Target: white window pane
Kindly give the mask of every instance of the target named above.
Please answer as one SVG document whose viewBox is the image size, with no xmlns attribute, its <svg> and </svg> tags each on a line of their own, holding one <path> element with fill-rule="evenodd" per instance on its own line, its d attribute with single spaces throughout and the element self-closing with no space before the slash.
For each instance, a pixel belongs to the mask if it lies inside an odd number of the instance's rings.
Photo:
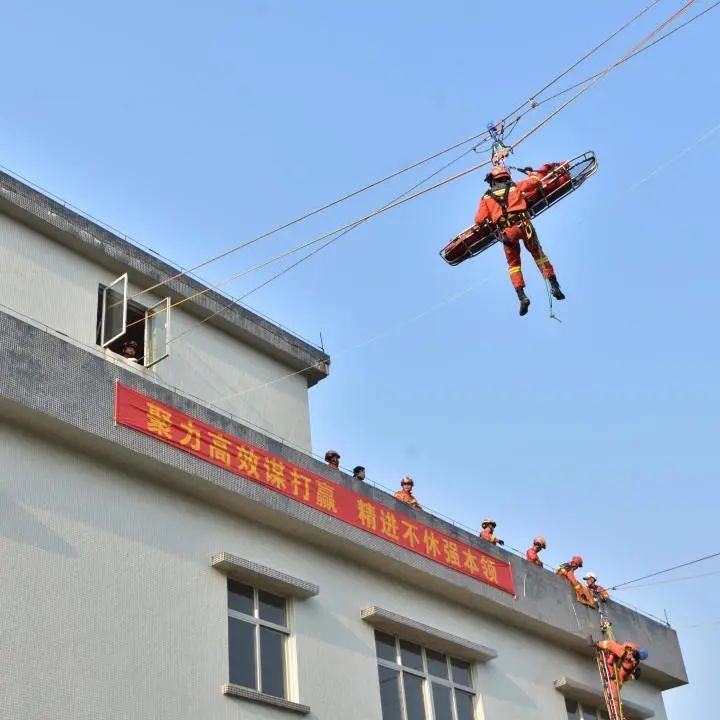
<svg viewBox="0 0 720 720">
<path fill-rule="evenodd" d="M 145 316 L 144 367 L 151 367 L 169 356 L 168 346 L 170 331 L 170 298 L 166 298 L 147 310 Z"/>
<path fill-rule="evenodd" d="M 473 716 L 474 696 L 468 693 L 459 690 L 455 690 L 455 694 L 457 713 L 457 720 L 473 720 Z"/>
<path fill-rule="evenodd" d="M 100 345 L 106 347 L 121 336 L 125 334 L 127 321 L 127 274 L 123 274 L 103 290 L 102 297 L 101 332 Z"/>
<path fill-rule="evenodd" d="M 259 617 L 264 620 L 271 622 L 278 625 L 286 626 L 286 602 L 284 598 L 260 590 L 258 594 L 259 606 Z"/>
<path fill-rule="evenodd" d="M 403 666 L 422 671 L 424 671 L 422 655 L 422 651 L 420 646 L 410 642 L 401 640 L 400 642 L 401 662 Z"/>
<path fill-rule="evenodd" d="M 447 659 L 445 655 L 431 650 L 426 650 L 426 654 L 428 662 L 428 673 L 437 677 L 448 679 Z"/>
<path fill-rule="evenodd" d="M 380 689 L 382 716 L 382 720 L 403 720 L 400 695 L 400 672 L 382 666 L 378 666 Z"/>
<path fill-rule="evenodd" d="M 434 715 L 434 720 L 453 720 L 451 705 L 451 691 L 449 687 L 432 682 L 432 691 Z"/>
<path fill-rule="evenodd" d="M 261 691 L 267 694 L 284 698 L 285 694 L 284 649 L 285 638 L 283 634 L 266 627 L 260 627 L 260 653 L 261 675 Z"/>
<path fill-rule="evenodd" d="M 426 720 L 425 706 L 423 692 L 423 679 L 409 673 L 403 673 L 403 678 L 405 698 L 405 703 L 407 716 L 407 720 Z"/>
<path fill-rule="evenodd" d="M 378 658 L 397 663 L 397 655 L 395 639 L 393 636 L 377 631 L 375 633 L 376 653 Z"/>
<path fill-rule="evenodd" d="M 472 688 L 472 683 L 469 663 L 453 658 L 451 661 L 453 682 L 467 686 Z"/>
<path fill-rule="evenodd" d="M 578 703 L 574 700 L 568 699 L 566 698 L 565 702 L 568 720 L 579 720 L 580 715 L 579 714 Z"/>
<path fill-rule="evenodd" d="M 228 618 L 229 626 L 229 678 L 231 683 L 254 689 L 257 689 L 256 677 L 255 652 L 255 625 L 231 617 Z"/>
</svg>

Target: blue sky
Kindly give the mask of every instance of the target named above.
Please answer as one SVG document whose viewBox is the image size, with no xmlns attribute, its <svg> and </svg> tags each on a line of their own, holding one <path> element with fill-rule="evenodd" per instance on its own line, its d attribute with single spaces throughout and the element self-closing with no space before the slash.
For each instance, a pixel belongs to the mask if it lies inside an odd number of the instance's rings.
<svg viewBox="0 0 720 720">
<path fill-rule="evenodd" d="M 569 299 L 556 308 L 562 324 L 549 319 L 539 275 L 526 261 L 531 313 L 520 319 L 500 248 L 453 269 L 438 258 L 439 248 L 470 223 L 483 186 L 482 171 L 377 218 L 250 298 L 249 304 L 316 342 L 321 334 L 334 360 L 331 377 L 311 392 L 314 448 L 336 447 L 348 467 L 364 463 L 371 478 L 389 487 L 411 473 L 420 501 L 473 528 L 491 514 L 509 544 L 523 549 L 537 532 L 549 538 L 548 560 L 556 564 L 578 551 L 609 585 L 718 550 L 716 527 L 720 490 L 717 454 L 718 361 L 716 176 L 720 143 L 720 69 L 712 49 L 720 30 L 719 9 L 611 74 L 520 147 L 513 161 L 533 165 L 594 149 L 601 169 L 583 189 L 538 220 L 537 228 Z M 487 121 L 512 109 L 642 6 L 640 2 L 494 4 L 455 0 L 443 3 L 295 1 L 107 3 L 8 0 L 0 9 L 4 40 L 3 104 L 0 108 L 0 162 L 183 264 L 188 266 L 483 129 Z M 715 691 L 714 648 L 720 638 L 717 603 L 720 575 L 617 593 L 617 597 L 669 618 L 678 629 L 692 684 L 665 695 L 671 720 L 707 713 L 706 700 Z M 203 275 L 213 282 L 375 209 L 420 180 L 423 168 L 206 269 Z M 680 4 L 662 3 L 567 80 L 572 83 L 617 58 Z M 277 270 L 274 266 L 226 288 L 241 295 Z M 720 570 L 718 559 L 678 575 Z M 542 118 L 545 107 L 526 117 L 520 133 Z M 453 166 L 459 170 L 479 159 L 475 154 Z"/>
</svg>

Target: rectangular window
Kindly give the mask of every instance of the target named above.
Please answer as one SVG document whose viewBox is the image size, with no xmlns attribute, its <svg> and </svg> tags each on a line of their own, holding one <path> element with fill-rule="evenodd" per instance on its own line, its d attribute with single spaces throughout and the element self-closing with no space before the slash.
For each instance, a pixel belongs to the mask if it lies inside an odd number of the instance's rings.
<svg viewBox="0 0 720 720">
<path fill-rule="evenodd" d="M 128 296 L 128 278 L 126 273 L 107 286 L 100 284 L 98 292 L 97 327 L 96 338 L 97 344 L 123 357 L 128 361 L 148 368 L 155 365 L 169 356 L 170 333 L 170 298 L 165 298 L 149 308 L 133 301 Z"/>
<path fill-rule="evenodd" d="M 287 699 L 286 665 L 286 647 L 289 634 L 286 599 L 235 581 L 227 579 L 228 599 L 229 682 L 277 697 Z"/>
<path fill-rule="evenodd" d="M 471 667 L 468 663 L 377 630 L 375 638 L 378 667 L 382 713 L 382 720 L 474 720 L 475 692 L 472 684 Z"/>
<path fill-rule="evenodd" d="M 608 717 L 605 709 L 583 705 L 572 699 L 566 699 L 565 701 L 568 720 L 607 720 Z"/>
</svg>

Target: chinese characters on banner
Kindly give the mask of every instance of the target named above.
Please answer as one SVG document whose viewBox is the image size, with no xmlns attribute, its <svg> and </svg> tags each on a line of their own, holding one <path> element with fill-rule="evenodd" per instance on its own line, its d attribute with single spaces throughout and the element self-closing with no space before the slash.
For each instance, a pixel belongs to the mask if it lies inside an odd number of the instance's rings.
<svg viewBox="0 0 720 720">
<path fill-rule="evenodd" d="M 119 383 L 116 383 L 115 419 L 117 423 L 139 431 L 249 480 L 262 484 L 297 501 L 389 541 L 508 593 L 514 594 L 514 584 L 510 562 L 499 560 L 390 509 L 347 488 L 260 449 Z"/>
</svg>

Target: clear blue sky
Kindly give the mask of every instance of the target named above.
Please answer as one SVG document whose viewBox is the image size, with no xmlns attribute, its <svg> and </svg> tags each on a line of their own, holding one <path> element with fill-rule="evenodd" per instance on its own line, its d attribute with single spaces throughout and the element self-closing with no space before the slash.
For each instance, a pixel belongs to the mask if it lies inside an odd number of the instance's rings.
<svg viewBox="0 0 720 720">
<path fill-rule="evenodd" d="M 315 451 L 337 447 L 345 465 L 364 464 L 370 477 L 391 487 L 411 473 L 420 501 L 474 528 L 489 513 L 510 545 L 524 548 L 535 533 L 547 535 L 551 563 L 580 552 L 608 585 L 718 550 L 718 376 L 717 268 L 720 263 L 716 194 L 720 130 L 682 153 L 720 123 L 720 70 L 715 51 L 720 25 L 720 9 L 610 75 L 521 147 L 514 161 L 534 165 L 594 148 L 602 169 L 585 187 L 538 220 L 538 229 L 569 299 L 557 308 L 562 324 L 549 319 L 538 273 L 527 265 L 531 313 L 519 319 L 500 247 L 455 269 L 445 265 L 436 254 L 448 239 L 470 223 L 484 184 L 480 172 L 376 219 L 251 298 L 252 305 L 308 338 L 322 337 L 334 360 L 331 377 L 311 392 Z M 214 3 L 9 0 L 0 9 L 3 37 L 3 102 L 0 108 L 0 162 L 187 266 L 482 129 L 487 121 L 508 111 L 641 7 L 641 2 L 493 4 L 456 0 L 441 3 L 218 0 Z M 716 693 L 715 648 L 720 638 L 720 624 L 687 627 L 719 619 L 720 574 L 696 580 L 617 593 L 619 597 L 658 614 L 668 612 L 679 633 L 692 684 L 665 694 L 671 720 L 707 715 L 707 700 Z M 423 177 L 415 173 L 206 270 L 214 281 L 376 208 Z M 570 79 L 578 79 L 614 59 L 679 5 L 664 2 Z M 250 289 L 275 268 L 228 287 L 236 295 Z M 679 574 L 720 571 L 717 559 Z M 528 115 L 523 130 L 543 115 Z"/>
</svg>

